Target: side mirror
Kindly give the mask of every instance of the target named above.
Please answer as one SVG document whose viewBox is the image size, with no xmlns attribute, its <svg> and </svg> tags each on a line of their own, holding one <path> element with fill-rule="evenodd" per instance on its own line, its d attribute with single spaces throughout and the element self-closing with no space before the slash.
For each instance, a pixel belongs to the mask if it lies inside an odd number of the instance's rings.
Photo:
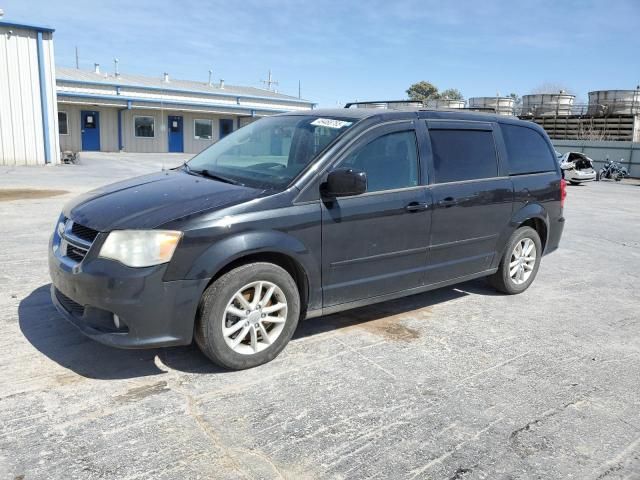
<svg viewBox="0 0 640 480">
<path fill-rule="evenodd" d="M 328 176 L 322 192 L 325 197 L 336 197 L 358 195 L 366 192 L 367 188 L 367 177 L 365 172 L 348 168 L 346 169 L 337 169 L 330 172 Z"/>
</svg>

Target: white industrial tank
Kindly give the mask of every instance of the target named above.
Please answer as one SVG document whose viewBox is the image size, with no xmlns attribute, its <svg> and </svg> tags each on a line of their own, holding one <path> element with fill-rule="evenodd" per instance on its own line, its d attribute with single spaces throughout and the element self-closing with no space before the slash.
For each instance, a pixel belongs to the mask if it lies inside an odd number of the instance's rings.
<svg viewBox="0 0 640 480">
<path fill-rule="evenodd" d="M 505 97 L 496 96 L 492 97 L 475 97 L 469 98 L 469 108 L 486 109 L 491 110 L 500 115 L 513 115 L 514 111 L 514 99 L 511 97 Z"/>
</svg>

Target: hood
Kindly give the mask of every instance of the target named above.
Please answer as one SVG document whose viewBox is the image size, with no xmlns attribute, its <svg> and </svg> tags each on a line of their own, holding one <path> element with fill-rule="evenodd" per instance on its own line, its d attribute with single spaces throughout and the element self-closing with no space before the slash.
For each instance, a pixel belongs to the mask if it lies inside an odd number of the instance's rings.
<svg viewBox="0 0 640 480">
<path fill-rule="evenodd" d="M 99 231 L 109 231 L 115 229 L 149 229 L 191 214 L 217 209 L 258 197 L 264 191 L 242 186 L 238 186 L 188 174 L 178 170 L 171 170 L 134 178 L 102 187 L 77 197 L 65 206 L 63 210 L 64 215 L 83 225 Z"/>
</svg>

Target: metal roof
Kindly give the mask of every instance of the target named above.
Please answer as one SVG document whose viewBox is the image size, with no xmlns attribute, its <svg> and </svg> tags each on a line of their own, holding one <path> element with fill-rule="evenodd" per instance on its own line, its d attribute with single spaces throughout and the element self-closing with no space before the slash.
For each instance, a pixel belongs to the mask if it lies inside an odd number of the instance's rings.
<svg viewBox="0 0 640 480">
<path fill-rule="evenodd" d="M 0 20 L 0 27 L 14 28 L 18 28 L 38 31 L 45 32 L 52 32 L 56 30 L 52 28 L 47 26 L 42 26 L 30 24 L 13 22 L 8 21 Z"/>
<path fill-rule="evenodd" d="M 217 84 L 210 85 L 206 82 L 200 82 L 187 80 L 171 79 L 166 83 L 161 76 L 153 77 L 123 73 L 116 75 L 65 67 L 56 67 L 56 80 L 60 82 L 79 83 L 112 86 L 124 86 L 184 93 L 199 93 L 215 95 L 244 96 L 248 97 L 275 100 L 279 100 L 303 104 L 312 105 L 314 102 L 256 87 L 248 87 L 225 84 L 223 89 Z"/>
</svg>

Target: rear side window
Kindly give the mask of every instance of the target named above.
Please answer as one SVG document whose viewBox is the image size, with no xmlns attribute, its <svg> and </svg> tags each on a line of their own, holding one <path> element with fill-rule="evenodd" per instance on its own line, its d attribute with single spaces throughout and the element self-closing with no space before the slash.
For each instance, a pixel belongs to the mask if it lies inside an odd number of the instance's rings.
<svg viewBox="0 0 640 480">
<path fill-rule="evenodd" d="M 473 130 L 442 130 L 438 129 L 429 131 L 432 146 L 435 182 L 441 183 L 497 177 L 498 173 L 497 158 L 493 135 L 491 131 Z"/>
<path fill-rule="evenodd" d="M 535 173 L 551 171 L 555 171 L 555 161 L 547 143 L 540 133 L 530 128 L 513 125 L 502 124 L 501 127 L 503 134 L 509 159 L 509 174 L 515 175 Z"/>
</svg>

